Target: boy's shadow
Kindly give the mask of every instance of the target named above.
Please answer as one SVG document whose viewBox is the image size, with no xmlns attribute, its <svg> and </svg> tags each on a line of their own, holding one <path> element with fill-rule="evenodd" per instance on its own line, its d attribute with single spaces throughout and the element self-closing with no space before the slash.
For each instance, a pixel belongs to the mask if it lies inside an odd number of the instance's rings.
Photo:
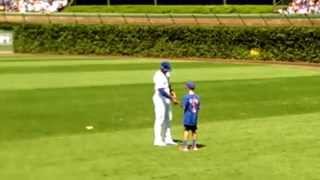
<svg viewBox="0 0 320 180">
<path fill-rule="evenodd" d="M 174 139 L 173 141 L 177 143 L 178 145 L 182 145 L 183 141 L 179 139 Z M 207 146 L 203 144 L 197 144 L 197 148 L 200 149 L 204 148 Z M 192 146 L 190 145 L 189 144 L 190 147 L 189 148 Z"/>
</svg>

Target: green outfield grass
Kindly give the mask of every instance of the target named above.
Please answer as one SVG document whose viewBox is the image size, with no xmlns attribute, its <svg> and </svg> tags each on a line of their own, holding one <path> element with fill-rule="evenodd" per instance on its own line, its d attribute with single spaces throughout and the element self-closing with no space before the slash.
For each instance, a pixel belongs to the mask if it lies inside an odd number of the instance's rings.
<svg viewBox="0 0 320 180">
<path fill-rule="evenodd" d="M 110 6 L 104 5 L 106 6 L 100 5 L 78 5 L 76 6 L 71 6 L 66 8 L 63 12 L 68 12 L 105 13 L 158 13 L 163 14 L 170 13 L 174 13 L 181 14 L 179 13 L 196 14 L 209 14 L 214 13 L 212 14 L 221 13 L 243 13 L 247 14 L 254 13 L 274 13 L 274 6 L 270 5 L 160 5 L 156 6 L 150 5 L 114 5 Z"/>
<path fill-rule="evenodd" d="M 299 67 L 299 66 L 213 62 L 173 61 L 172 82 L 180 98 L 185 92 L 183 84 L 187 79 L 197 82 L 197 89 L 202 101 L 199 129 L 199 143 L 204 146 L 197 152 L 180 152 L 177 147 L 156 148 L 152 146 L 153 109 L 151 97 L 153 92 L 152 73 L 159 68 L 159 59 L 137 58 L 69 56 L 44 56 L 18 55 L 16 56 L 0 56 L 0 112 L 1 116 L 0 137 L 0 179 L 18 180 L 23 179 L 69 180 L 88 179 L 100 180 L 105 179 L 145 180 L 156 179 L 198 179 L 202 180 L 213 179 L 240 179 L 285 180 L 320 179 L 320 140 L 320 85 L 320 69 Z M 182 132 L 181 119 L 181 108 L 174 107 L 173 135 L 180 141 Z M 85 130 L 88 125 L 95 127 L 92 131 Z"/>
</svg>

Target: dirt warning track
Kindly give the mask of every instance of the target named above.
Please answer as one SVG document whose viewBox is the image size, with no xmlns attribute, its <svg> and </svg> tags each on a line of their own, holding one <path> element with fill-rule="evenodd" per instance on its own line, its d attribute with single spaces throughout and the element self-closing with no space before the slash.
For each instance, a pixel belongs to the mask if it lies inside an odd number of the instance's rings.
<svg viewBox="0 0 320 180">
<path fill-rule="evenodd" d="M 3 13 L 0 16 L 0 23 L 25 23 L 48 24 L 131 24 L 154 25 L 194 25 L 217 26 L 320 26 L 320 16 L 287 16 L 275 14 L 202 14 L 118 14 L 114 13 L 110 14 L 102 14 L 92 13 L 88 14 L 80 13 L 67 13 L 45 14 L 35 14 Z"/>
</svg>

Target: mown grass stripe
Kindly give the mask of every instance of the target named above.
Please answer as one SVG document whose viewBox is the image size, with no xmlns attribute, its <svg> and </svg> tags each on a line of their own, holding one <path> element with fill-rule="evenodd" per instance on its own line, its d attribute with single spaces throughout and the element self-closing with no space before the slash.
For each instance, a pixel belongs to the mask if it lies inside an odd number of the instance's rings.
<svg viewBox="0 0 320 180">
<path fill-rule="evenodd" d="M 38 55 L 30 54 L 15 54 L 11 55 L 0 55 L 0 63 L 10 61 L 8 62 L 13 62 L 36 61 L 46 62 L 47 61 L 62 61 L 71 60 L 69 61 L 76 60 L 80 61 L 103 60 L 113 60 L 128 61 L 132 60 L 133 62 L 139 60 L 146 60 L 155 59 L 153 58 L 148 58 L 132 57 L 128 57 L 120 56 L 122 57 L 116 56 L 97 56 L 91 55 L 93 56 L 73 55 L 64 55 L 44 54 L 36 54 Z"/>
<path fill-rule="evenodd" d="M 107 64 L 111 65 L 124 64 L 122 65 L 131 64 L 144 64 L 149 63 L 153 64 L 154 63 L 159 63 L 160 61 L 140 60 L 118 60 L 120 61 L 114 60 L 105 59 L 97 60 L 89 60 L 69 59 L 65 60 L 65 59 L 58 60 L 55 58 L 51 60 L 34 60 L 14 61 L 9 60 L 7 61 L 0 61 L 0 67 L 38 67 L 59 66 L 64 66 L 85 65 L 103 65 Z"/>
<path fill-rule="evenodd" d="M 0 74 L 19 74 L 38 73 L 61 72 L 88 72 L 109 71 L 113 71 L 118 70 L 116 71 L 139 70 L 155 70 L 159 68 L 159 62 L 155 63 L 143 63 L 121 64 L 105 63 L 99 64 L 101 63 L 91 64 L 66 64 L 68 65 L 59 64 L 44 66 L 41 62 L 38 67 L 36 63 L 35 66 L 14 66 L 11 64 L 8 66 L 0 66 Z M 208 67 L 217 68 L 243 67 L 248 66 L 252 67 L 257 66 L 263 66 L 261 65 L 233 64 L 211 63 L 201 63 L 179 62 L 174 62 L 172 66 L 174 71 L 177 69 L 184 69 L 189 68 L 191 69 L 208 68 Z"/>
<path fill-rule="evenodd" d="M 92 72 L 73 72 L 41 73 L 19 74 L 5 74 L 0 76 L 0 90 L 36 89 L 49 88 L 80 87 L 91 86 L 95 86 L 135 84 L 151 84 L 154 70 L 133 70 L 124 72 L 120 71 Z M 277 68 L 275 67 L 263 67 L 242 67 L 218 68 L 214 69 L 210 68 L 192 69 L 178 69 L 172 72 L 172 82 L 184 82 L 189 80 L 198 81 L 223 80 L 246 79 L 255 79 L 278 78 L 320 75 L 320 72 L 298 69 L 282 67 Z"/>
</svg>

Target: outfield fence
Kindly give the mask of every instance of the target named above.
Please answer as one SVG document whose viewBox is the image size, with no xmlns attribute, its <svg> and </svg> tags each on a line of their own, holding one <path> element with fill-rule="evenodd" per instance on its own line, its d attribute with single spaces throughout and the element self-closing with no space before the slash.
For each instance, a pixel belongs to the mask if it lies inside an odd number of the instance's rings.
<svg viewBox="0 0 320 180">
<path fill-rule="evenodd" d="M 132 14 L 106 13 L 102 14 L 92 13 L 88 14 L 80 13 L 67 13 L 45 14 L 27 13 L 29 14 L 13 13 L 0 13 L 0 23 L 22 23 L 29 24 L 27 23 L 40 24 L 132 24 L 155 25 L 198 25 L 221 26 L 320 26 L 320 15 L 296 15 L 288 16 L 277 14 Z"/>
</svg>

